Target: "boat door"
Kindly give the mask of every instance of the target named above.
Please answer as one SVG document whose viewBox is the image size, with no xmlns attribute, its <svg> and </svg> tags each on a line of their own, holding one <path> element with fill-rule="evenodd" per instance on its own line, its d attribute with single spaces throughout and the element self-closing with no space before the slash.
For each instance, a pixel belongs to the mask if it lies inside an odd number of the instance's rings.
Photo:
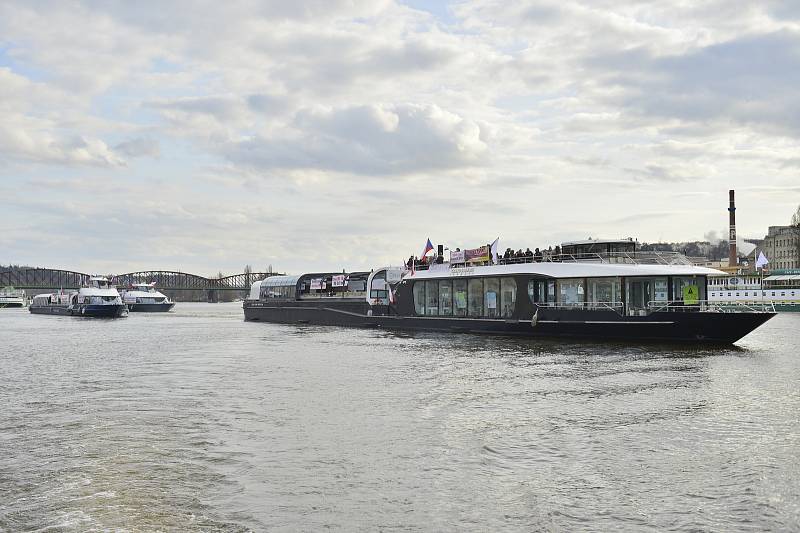
<svg viewBox="0 0 800 533">
<path fill-rule="evenodd" d="M 643 315 L 647 313 L 649 308 L 649 303 L 652 298 L 652 284 L 650 279 L 644 279 L 628 278 L 626 285 L 626 300 L 625 302 L 628 315 Z"/>
</svg>

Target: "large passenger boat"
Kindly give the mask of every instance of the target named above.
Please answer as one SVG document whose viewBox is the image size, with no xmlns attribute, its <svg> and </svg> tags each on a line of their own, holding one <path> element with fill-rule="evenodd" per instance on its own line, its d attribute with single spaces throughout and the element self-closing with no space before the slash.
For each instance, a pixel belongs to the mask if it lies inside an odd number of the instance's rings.
<svg viewBox="0 0 800 533">
<path fill-rule="evenodd" d="M 516 335 L 531 337 L 555 337 L 701 343 L 734 343 L 775 315 L 772 305 L 755 303 L 720 306 L 708 302 L 708 276 L 722 274 L 717 270 L 694 266 L 680 254 L 629 251 L 615 246 L 623 241 L 593 241 L 589 243 L 570 243 L 567 254 L 547 254 L 504 260 L 504 264 L 448 262 L 440 256 L 425 268 L 407 271 L 389 267 L 368 272 L 307 274 L 296 276 L 274 276 L 253 284 L 248 298 L 243 304 L 245 320 L 273 322 Z"/>
<path fill-rule="evenodd" d="M 124 289 L 121 293 L 122 300 L 127 305 L 130 312 L 165 312 L 169 311 L 175 306 L 175 302 L 165 295 L 155 289 L 155 284 L 140 283 L 131 285 L 129 289 Z"/>
<path fill-rule="evenodd" d="M 41 294 L 34 297 L 29 309 L 30 313 L 90 317 L 101 317 L 114 318 L 128 315 L 127 307 L 123 302 L 116 288 L 112 286 L 108 279 L 103 277 L 92 277 L 89 282 L 88 286 L 67 294 L 61 293 Z"/>
<path fill-rule="evenodd" d="M 25 292 L 14 288 L 15 287 L 5 287 L 0 290 L 0 309 L 5 308 L 19 308 L 25 306 Z"/>
</svg>

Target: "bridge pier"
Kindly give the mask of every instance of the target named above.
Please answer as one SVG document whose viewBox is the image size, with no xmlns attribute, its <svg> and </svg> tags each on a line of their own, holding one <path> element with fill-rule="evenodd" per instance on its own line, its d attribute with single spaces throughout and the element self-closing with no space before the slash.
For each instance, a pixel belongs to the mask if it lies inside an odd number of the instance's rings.
<svg viewBox="0 0 800 533">
<path fill-rule="evenodd" d="M 207 291 L 207 302 L 210 303 L 218 303 L 219 299 L 218 298 L 217 290 L 211 289 Z"/>
</svg>

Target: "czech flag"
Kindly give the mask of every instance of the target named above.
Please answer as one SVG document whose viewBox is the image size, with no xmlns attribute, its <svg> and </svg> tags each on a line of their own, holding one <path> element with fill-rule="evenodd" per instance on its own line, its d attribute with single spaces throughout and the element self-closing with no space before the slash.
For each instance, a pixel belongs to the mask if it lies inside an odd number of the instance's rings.
<svg viewBox="0 0 800 533">
<path fill-rule="evenodd" d="M 425 257 L 426 254 L 430 251 L 434 250 L 434 247 L 431 242 L 429 238 L 428 238 L 423 252 L 421 256 L 421 257 Z"/>
</svg>

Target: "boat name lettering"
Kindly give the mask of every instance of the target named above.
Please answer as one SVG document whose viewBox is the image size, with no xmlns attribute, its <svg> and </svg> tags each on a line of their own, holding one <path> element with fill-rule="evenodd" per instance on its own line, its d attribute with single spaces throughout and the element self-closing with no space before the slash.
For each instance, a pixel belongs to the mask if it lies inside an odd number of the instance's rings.
<svg viewBox="0 0 800 533">
<path fill-rule="evenodd" d="M 469 276 L 473 274 L 475 270 L 474 267 L 465 267 L 461 268 L 452 268 L 450 271 L 451 276 Z"/>
</svg>

